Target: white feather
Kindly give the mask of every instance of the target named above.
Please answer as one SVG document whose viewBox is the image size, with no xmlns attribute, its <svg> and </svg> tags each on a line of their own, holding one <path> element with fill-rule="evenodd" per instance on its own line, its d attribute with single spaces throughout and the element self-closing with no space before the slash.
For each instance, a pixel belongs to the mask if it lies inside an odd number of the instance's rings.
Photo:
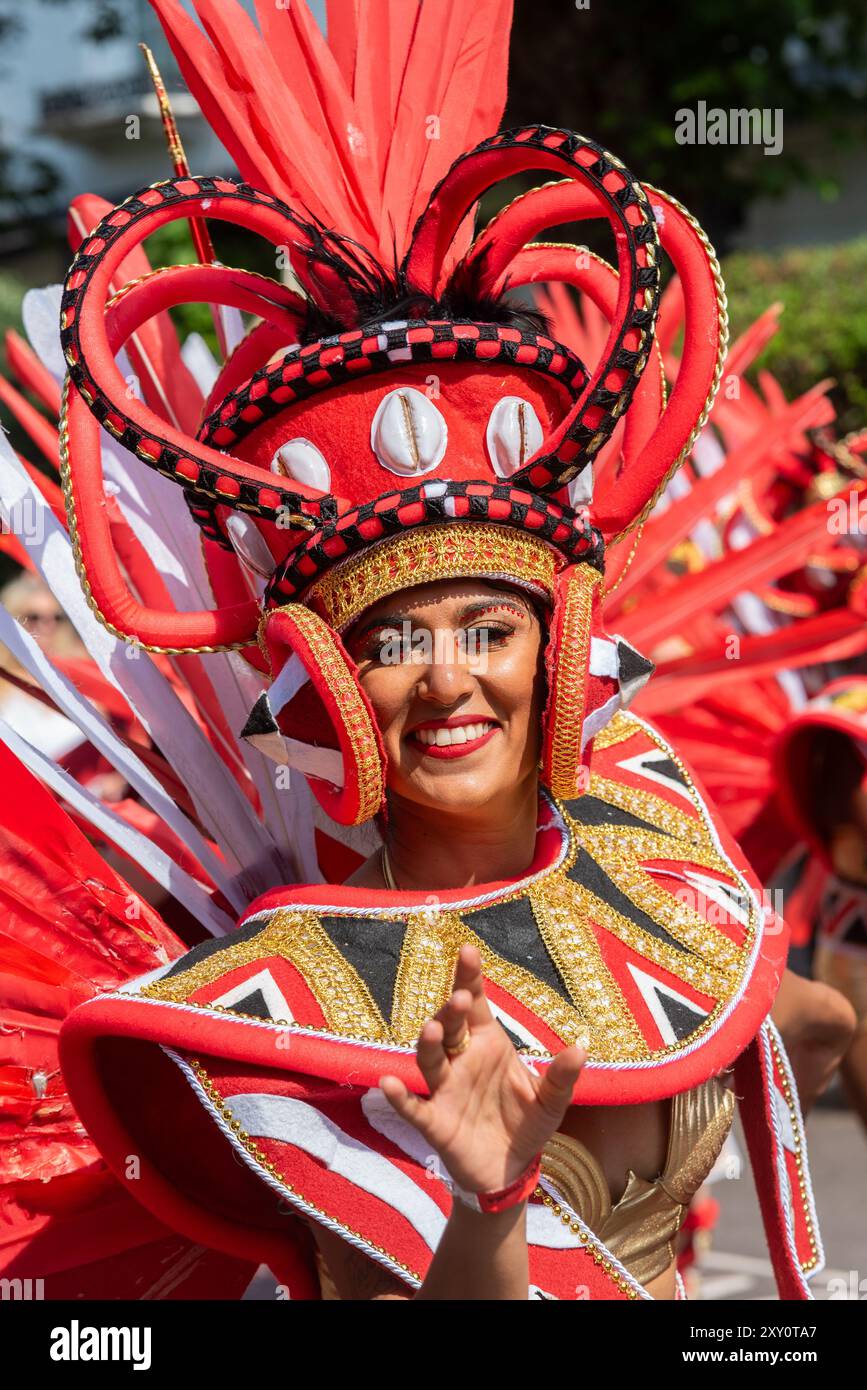
<svg viewBox="0 0 867 1390">
<path fill-rule="evenodd" d="M 64 801 L 116 844 L 152 878 L 191 912 L 196 919 L 214 936 L 222 936 L 233 929 L 234 923 L 213 901 L 207 892 L 152 841 L 110 810 L 104 803 L 83 787 L 67 772 L 15 732 L 4 720 L 0 719 L 0 737 L 14 755 Z"/>
<path fill-rule="evenodd" d="M 76 573 L 70 543 L 4 438 L 0 440 L 0 493 L 14 517 L 16 505 L 25 513 L 35 507 L 42 517 L 38 534 L 22 537 L 36 565 L 82 638 L 87 650 L 106 678 L 122 691 L 142 723 L 189 790 L 199 816 L 223 851 L 231 877 L 228 898 L 241 911 L 253 897 L 280 881 L 280 857 L 272 839 L 257 820 L 250 805 L 170 685 L 145 652 L 116 640 L 97 620 L 88 607 Z"/>
</svg>

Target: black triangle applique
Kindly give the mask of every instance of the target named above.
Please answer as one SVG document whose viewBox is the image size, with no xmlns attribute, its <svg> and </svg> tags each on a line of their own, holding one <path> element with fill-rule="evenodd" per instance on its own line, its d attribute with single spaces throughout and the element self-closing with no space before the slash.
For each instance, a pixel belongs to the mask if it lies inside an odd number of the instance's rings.
<svg viewBox="0 0 867 1390">
<path fill-rule="evenodd" d="M 706 1014 L 700 1010 L 692 1008 L 682 999 L 674 998 L 664 990 L 655 989 L 654 993 L 678 1041 L 682 1041 L 691 1035 L 706 1018 Z"/>
<path fill-rule="evenodd" d="M 258 920 L 246 924 L 233 931 L 229 937 L 220 937 L 201 942 L 176 961 L 161 979 L 168 979 L 175 975 L 183 974 L 193 966 L 206 959 L 241 942 L 248 942 L 265 930 L 268 924 L 267 920 Z"/>
<path fill-rule="evenodd" d="M 671 758 L 654 758 L 645 760 L 648 773 L 655 773 L 680 786 L 686 787 L 686 782 L 680 769 Z"/>
<path fill-rule="evenodd" d="M 240 737 L 248 740 L 254 737 L 278 732 L 279 728 L 274 718 L 268 698 L 267 692 L 263 692 L 259 697 L 251 710 Z"/>
<path fill-rule="evenodd" d="M 848 944 L 863 947 L 867 946 L 867 921 L 863 912 L 857 912 L 850 920 L 842 932 L 840 940 Z"/>
<path fill-rule="evenodd" d="M 573 864 L 566 872 L 570 879 L 586 888 L 630 922 L 686 957 L 693 955 L 690 949 L 670 935 L 666 928 L 633 902 L 613 881 L 598 862 L 583 848 L 578 850 Z"/>
<path fill-rule="evenodd" d="M 516 1050 L 520 1050 L 526 1046 L 525 1041 L 517 1036 L 503 1021 L 501 1017 L 497 1017 L 497 1021 L 506 1033 Z"/>
<path fill-rule="evenodd" d="M 248 1016 L 257 1017 L 266 1020 L 271 1020 L 273 1016 L 266 1002 L 265 996 L 261 988 L 256 988 L 246 995 L 230 1004 L 226 1004 L 222 1006 L 225 1010 Z"/>
<path fill-rule="evenodd" d="M 594 826 L 606 825 L 630 827 L 662 834 L 671 833 L 649 821 L 619 806 L 614 805 L 588 792 L 575 800 L 562 802 L 569 816 L 579 824 Z"/>
<path fill-rule="evenodd" d="M 387 1022 L 391 1021 L 395 983 L 406 931 L 406 921 L 396 918 L 365 918 L 322 915 L 317 920 L 338 950 L 367 986 L 382 1016 Z"/>
<path fill-rule="evenodd" d="M 553 963 L 538 928 L 529 898 L 523 895 L 503 902 L 495 902 L 473 911 L 461 913 L 461 918 L 485 943 L 500 958 L 527 971 L 566 1001 L 572 1003 L 571 997 Z"/>
</svg>

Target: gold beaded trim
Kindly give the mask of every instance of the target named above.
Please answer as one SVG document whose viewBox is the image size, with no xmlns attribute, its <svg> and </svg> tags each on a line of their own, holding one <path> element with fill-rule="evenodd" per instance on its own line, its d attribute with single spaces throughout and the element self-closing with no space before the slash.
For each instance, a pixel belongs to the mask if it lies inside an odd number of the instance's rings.
<svg viewBox="0 0 867 1390">
<path fill-rule="evenodd" d="M 414 528 L 377 543 L 330 569 L 309 587 L 303 602 L 324 613 L 331 627 L 341 631 L 374 603 L 400 590 L 446 579 L 476 576 L 499 577 L 541 588 L 546 595 L 553 596 L 555 573 L 565 562 L 549 544 L 509 527 L 457 520 L 450 523 Z"/>
<path fill-rule="evenodd" d="M 794 1156 L 798 1177 L 798 1184 L 802 1209 L 806 1225 L 811 1253 L 811 1257 L 806 1261 L 800 1261 L 802 1271 L 806 1274 L 817 1266 L 819 1258 L 816 1234 L 812 1221 L 810 1211 L 809 1191 L 801 1125 L 787 1070 L 773 1028 L 767 1028 L 767 1033 L 775 1067 L 783 1094 L 790 1114 L 795 1144 Z M 775 1081 L 772 1076 L 771 1085 Z"/>
<path fill-rule="evenodd" d="M 349 740 L 358 781 L 358 809 L 353 823 L 358 824 L 371 819 L 381 809 L 384 793 L 384 775 L 383 762 L 373 721 L 357 682 L 336 645 L 333 633 L 318 614 L 299 604 L 288 604 L 280 607 L 266 610 L 259 624 L 257 639 L 271 670 L 270 657 L 265 640 L 266 625 L 276 613 L 286 613 L 301 633 L 336 705 L 338 718 Z"/>
<path fill-rule="evenodd" d="M 540 1200 L 557 1215 L 563 1224 L 569 1227 L 575 1233 L 596 1265 L 600 1266 L 613 1283 L 632 1300 L 638 1300 L 640 1295 L 623 1277 L 615 1267 L 610 1258 L 605 1246 L 600 1242 L 576 1220 L 573 1213 L 558 1202 L 540 1186 L 536 1186 L 532 1197 Z"/>
<path fill-rule="evenodd" d="M 728 350 L 729 332 L 728 303 L 719 260 L 707 235 L 695 217 L 673 196 L 646 182 L 643 186 L 647 193 L 661 197 L 678 211 L 692 227 L 702 244 L 714 282 L 717 306 L 718 349 L 713 376 L 705 403 L 683 447 L 643 508 L 609 543 L 617 542 L 641 525 L 652 511 L 668 484 L 688 457 L 709 416 L 718 391 Z"/>
<path fill-rule="evenodd" d="M 594 736 L 593 745 L 594 751 L 603 751 L 624 742 L 644 730 L 626 711 L 621 710 L 617 712 L 605 726 Z"/>
<path fill-rule="evenodd" d="M 189 1064 L 212 1105 L 232 1131 L 237 1141 L 256 1163 L 260 1166 L 287 1191 L 302 1201 L 305 1206 L 335 1225 L 373 1252 L 384 1257 L 403 1271 L 409 1279 L 421 1285 L 423 1277 L 403 1262 L 398 1260 L 384 1247 L 373 1242 L 356 1230 L 347 1226 L 308 1198 L 289 1182 L 281 1171 L 266 1155 L 251 1136 L 245 1131 L 238 1120 L 234 1117 L 200 1061 L 196 1058 L 189 1058 Z"/>
<path fill-rule="evenodd" d="M 593 602 L 601 581 L 601 575 L 587 564 L 579 564 L 569 583 L 565 598 L 565 609 L 557 646 L 555 674 L 548 715 L 549 725 L 548 781 L 554 797 L 567 797 L 575 794 L 576 777 L 581 758 L 581 739 L 586 707 L 586 694 Z"/>
<path fill-rule="evenodd" d="M 246 1153 L 282 1187 L 310 1209 L 404 1272 L 408 1279 L 422 1285 L 422 1275 L 398 1259 L 385 1247 L 370 1241 L 368 1237 L 341 1221 L 312 1201 L 290 1182 L 279 1168 L 267 1156 L 234 1116 L 199 1059 L 189 1057 L 189 1064 L 212 1106 L 232 1132 L 236 1140 Z M 533 1195 L 555 1213 L 577 1236 L 595 1263 L 601 1267 L 615 1285 L 631 1299 L 637 1300 L 639 1295 L 613 1265 L 604 1246 L 541 1187 L 537 1186 Z"/>
<path fill-rule="evenodd" d="M 744 946 L 738 947 L 700 913 L 659 886 L 638 860 L 678 858 L 721 872 L 745 892 L 744 882 L 715 848 L 702 820 L 694 821 L 658 797 L 642 795 L 640 813 L 660 828 L 648 831 L 620 826 L 603 829 L 577 824 L 558 806 L 570 834 L 566 857 L 539 878 L 497 898 L 497 903 L 528 897 L 541 937 L 566 983 L 571 999 L 565 1000 L 528 971 L 497 954 L 455 911 L 411 907 L 401 914 L 406 930 L 395 985 L 391 1020 L 384 1019 L 362 979 L 322 932 L 316 908 L 279 909 L 267 927 L 249 942 L 231 944 L 182 973 L 153 982 L 142 989 L 142 996 L 169 1002 L 188 1002 L 192 994 L 233 968 L 275 954 L 294 963 L 314 993 L 327 1020 L 324 1025 L 273 1020 L 276 1027 L 330 1034 L 348 1041 L 411 1047 L 423 1022 L 445 1002 L 452 985 L 455 959 L 461 943 L 470 942 L 480 950 L 485 976 L 509 992 L 567 1043 L 581 1041 L 595 1061 L 623 1064 L 645 1059 L 661 1060 L 683 1048 L 683 1040 L 650 1050 L 598 949 L 593 924 L 717 1002 L 689 1037 L 690 1044 L 713 1028 L 723 1007 L 737 994 L 759 923 L 753 904 Z M 568 875 L 581 845 L 637 908 L 649 913 L 687 953 L 655 937 Z M 224 1006 L 195 1001 L 189 1007 L 248 1017 Z M 605 779 L 591 779 L 590 792 L 607 801 Z M 520 1047 L 522 1055 L 548 1060 L 552 1053 L 540 1048 Z M 371 908 L 371 918 L 393 917 Z"/>
</svg>

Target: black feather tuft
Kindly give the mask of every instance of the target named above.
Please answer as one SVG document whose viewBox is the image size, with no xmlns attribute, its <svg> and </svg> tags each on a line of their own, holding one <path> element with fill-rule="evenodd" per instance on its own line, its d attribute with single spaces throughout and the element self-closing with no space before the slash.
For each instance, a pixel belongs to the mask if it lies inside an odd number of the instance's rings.
<svg viewBox="0 0 867 1390">
<path fill-rule="evenodd" d="M 348 323 L 343 309 L 339 314 L 329 307 L 327 291 L 323 281 L 321 296 L 310 298 L 301 342 L 310 343 L 356 327 L 373 333 L 385 320 L 428 319 L 495 323 L 534 333 L 550 334 L 550 323 L 542 312 L 502 297 L 494 298 L 478 293 L 476 275 L 459 266 L 440 298 L 432 297 L 408 283 L 395 255 L 392 268 L 387 270 L 360 244 L 348 237 L 326 228 L 312 216 L 308 222 L 299 223 L 310 244 L 295 244 L 297 252 L 304 255 L 310 266 L 307 278 L 316 280 L 315 265 L 322 265 L 340 278 L 354 305 L 353 323 Z"/>
</svg>

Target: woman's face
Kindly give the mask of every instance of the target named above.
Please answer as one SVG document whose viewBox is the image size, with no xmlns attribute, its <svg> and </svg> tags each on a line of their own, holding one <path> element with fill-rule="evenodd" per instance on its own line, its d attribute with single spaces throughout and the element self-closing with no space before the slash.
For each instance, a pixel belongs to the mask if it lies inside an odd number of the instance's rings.
<svg viewBox="0 0 867 1390">
<path fill-rule="evenodd" d="M 483 580 L 463 579 L 420 585 L 392 596 L 367 610 L 350 631 L 345 645 L 359 668 L 361 684 L 373 707 L 387 752 L 389 793 L 424 806 L 471 813 L 498 798 L 507 797 L 536 773 L 540 751 L 543 678 L 541 659 L 544 635 L 532 604 L 518 592 Z"/>
</svg>

